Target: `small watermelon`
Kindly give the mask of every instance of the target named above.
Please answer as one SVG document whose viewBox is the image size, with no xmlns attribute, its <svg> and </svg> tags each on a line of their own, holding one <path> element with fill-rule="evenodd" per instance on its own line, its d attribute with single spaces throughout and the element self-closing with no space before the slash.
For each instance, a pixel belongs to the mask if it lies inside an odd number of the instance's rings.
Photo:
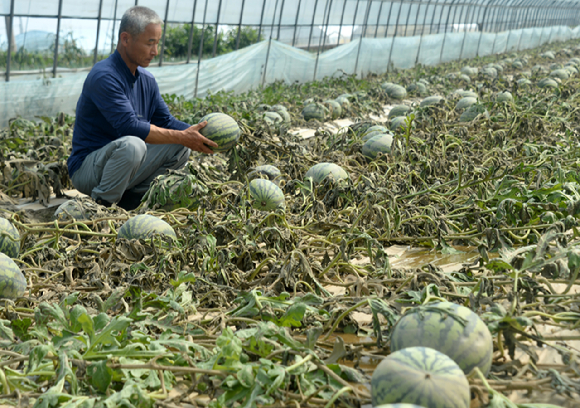
<svg viewBox="0 0 580 408">
<path fill-rule="evenodd" d="M 414 93 L 422 95 L 426 93 L 427 93 L 427 86 L 422 82 L 416 82 L 407 86 L 406 91 L 410 93 Z"/>
<path fill-rule="evenodd" d="M 386 82 L 381 85 L 381 87 L 387 94 L 390 98 L 397 99 L 402 99 L 406 97 L 407 93 L 406 89 L 400 85 L 388 82 Z"/>
<path fill-rule="evenodd" d="M 348 180 L 348 173 L 341 167 L 333 163 L 326 163 L 319 163 L 311 167 L 307 172 L 305 176 L 305 180 L 311 180 L 314 185 L 318 184 L 328 177 L 332 177 L 336 181 Z"/>
<path fill-rule="evenodd" d="M 274 112 L 280 112 L 282 111 L 287 112 L 287 108 L 285 106 L 278 104 L 271 106 L 270 110 Z"/>
<path fill-rule="evenodd" d="M 324 103 L 325 107 L 326 106 L 330 113 L 331 118 L 334 119 L 338 119 L 342 114 L 342 108 L 340 103 L 335 100 L 328 100 L 324 101 Z"/>
<path fill-rule="evenodd" d="M 394 326 L 391 336 L 391 350 L 395 351 L 414 346 L 429 347 L 444 353 L 454 360 L 467 375 L 474 367 L 478 367 L 486 375 L 489 371 L 492 363 L 493 343 L 491 334 L 483 321 L 473 312 L 469 309 L 451 302 L 439 302 L 410 309 Z"/>
<path fill-rule="evenodd" d="M 340 96 L 335 99 L 336 102 L 340 103 L 343 112 L 346 112 L 350 107 L 351 103 L 349 99 L 345 96 Z"/>
<path fill-rule="evenodd" d="M 361 139 L 364 142 L 377 135 L 388 133 L 389 133 L 389 129 L 384 126 L 380 125 L 376 125 L 368 128 L 363 134 Z"/>
<path fill-rule="evenodd" d="M 282 117 L 284 123 L 290 123 L 291 121 L 291 117 L 289 113 L 285 110 L 274 111 Z"/>
<path fill-rule="evenodd" d="M 329 113 L 328 109 L 323 105 L 319 103 L 310 103 L 305 106 L 302 112 L 302 116 L 304 117 L 304 120 L 308 121 L 312 119 L 320 121 L 324 121 Z"/>
<path fill-rule="evenodd" d="M 405 116 L 402 116 L 398 117 L 394 117 L 391 121 L 390 130 L 395 131 L 399 129 L 403 130 L 407 128 L 406 122 L 407 118 Z"/>
<path fill-rule="evenodd" d="M 458 101 L 454 109 L 459 111 L 468 108 L 476 103 L 477 103 L 477 98 L 473 97 L 465 97 Z"/>
<path fill-rule="evenodd" d="M 146 239 L 155 234 L 163 234 L 175 239 L 177 238 L 175 231 L 169 224 L 161 219 L 151 215 L 145 214 L 140 214 L 131 218 L 125 222 L 118 232 L 118 238 L 133 239 Z"/>
<path fill-rule="evenodd" d="M 511 93 L 512 92 L 506 91 L 504 92 L 499 92 L 496 97 L 496 102 L 511 102 L 513 101 L 513 97 Z"/>
<path fill-rule="evenodd" d="M 265 112 L 263 115 L 264 122 L 268 125 L 271 126 L 277 126 L 281 125 L 284 121 L 282 117 L 279 113 L 275 112 Z"/>
<path fill-rule="evenodd" d="M 203 117 L 199 122 L 207 121 L 207 125 L 199 131 L 202 135 L 218 144 L 218 148 L 212 148 L 213 151 L 218 152 L 224 152 L 229 150 L 237 144 L 241 133 L 240 129 L 236 121 L 229 115 L 217 112 L 215 113 L 211 113 Z"/>
<path fill-rule="evenodd" d="M 477 75 L 478 71 L 478 68 L 468 67 L 470 66 L 466 66 L 461 69 L 461 73 L 462 73 L 469 76 Z"/>
<path fill-rule="evenodd" d="M 557 69 L 553 70 L 550 74 L 550 77 L 554 78 L 558 78 L 564 80 L 564 79 L 568 79 L 570 77 L 570 73 L 567 70 L 563 69 L 559 68 L 561 69 Z"/>
<path fill-rule="evenodd" d="M 62 221 L 73 219 L 76 220 L 81 220 L 88 219 L 89 217 L 82 205 L 78 201 L 74 200 L 67 200 L 58 207 L 54 214 L 56 219 Z"/>
<path fill-rule="evenodd" d="M 425 107 L 432 106 L 439 104 L 446 99 L 440 96 L 431 96 L 423 99 L 423 100 L 420 104 L 421 107 Z"/>
<path fill-rule="evenodd" d="M 473 104 L 475 105 L 472 105 L 461 114 L 460 119 L 459 117 L 460 122 L 468 122 L 472 121 L 478 117 L 479 115 L 483 115 L 488 116 L 488 113 L 486 109 L 483 105 L 477 104 Z"/>
<path fill-rule="evenodd" d="M 405 105 L 396 105 L 390 110 L 388 115 L 388 119 L 391 119 L 395 117 L 405 116 L 411 109 L 409 106 Z"/>
<path fill-rule="evenodd" d="M 262 165 L 256 167 L 247 175 L 248 179 L 259 178 L 266 178 L 272 181 L 278 179 L 281 175 L 280 170 L 276 167 L 272 165 Z"/>
<path fill-rule="evenodd" d="M 4 218 L 0 217 L 0 253 L 4 253 L 11 258 L 16 258 L 19 256 L 20 248 L 20 236 L 18 231 L 10 221 Z"/>
<path fill-rule="evenodd" d="M 460 74 L 458 77 L 458 79 L 463 81 L 470 84 L 471 80 L 469 76 L 464 74 Z"/>
<path fill-rule="evenodd" d="M 14 299 L 23 296 L 24 293 L 27 287 L 26 279 L 14 261 L 9 257 L 3 253 L 0 253 L 0 299 Z"/>
<path fill-rule="evenodd" d="M 373 373 L 371 381 L 372 406 L 393 403 L 404 403 L 420 405 L 426 408 L 470 408 L 470 391 L 469 384 L 461 368 L 451 359 L 444 354 L 430 348 L 422 347 L 410 347 L 392 353 L 379 364 Z"/>
<path fill-rule="evenodd" d="M 461 98 L 470 97 L 477 98 L 478 96 L 479 95 L 475 92 L 467 90 L 459 89 L 457 90 L 453 93 Z"/>
<path fill-rule="evenodd" d="M 253 200 L 253 204 L 254 208 L 264 211 L 270 211 L 285 207 L 285 198 L 281 189 L 271 181 L 263 179 L 255 179 L 250 182 L 249 187 L 250 194 Z"/>
<path fill-rule="evenodd" d="M 538 82 L 538 86 L 541 88 L 558 88 L 558 84 L 557 81 L 551 78 L 544 78 Z"/>
<path fill-rule="evenodd" d="M 393 138 L 391 134 L 381 134 L 383 135 L 378 135 L 371 138 L 364 143 L 362 147 L 362 154 L 366 157 L 372 160 L 377 157 L 378 153 L 387 154 L 391 153 L 392 142 L 393 144 Z"/>
<path fill-rule="evenodd" d="M 516 81 L 517 82 L 519 86 L 528 86 L 532 84 L 532 82 L 527 78 L 521 78 Z"/>
</svg>

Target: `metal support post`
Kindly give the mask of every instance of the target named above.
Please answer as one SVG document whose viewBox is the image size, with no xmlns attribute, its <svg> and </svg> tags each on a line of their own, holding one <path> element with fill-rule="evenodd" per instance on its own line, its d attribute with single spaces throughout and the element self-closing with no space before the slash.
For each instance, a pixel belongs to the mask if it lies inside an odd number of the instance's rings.
<svg viewBox="0 0 580 408">
<path fill-rule="evenodd" d="M 382 13 L 382 9 L 384 2 L 384 0 L 382 0 L 380 4 L 378 13 L 377 14 L 377 21 L 376 21 L 374 37 L 375 39 L 377 38 L 380 22 L 380 18 Z"/>
<path fill-rule="evenodd" d="M 272 21 L 270 33 L 268 45 L 266 57 L 263 74 L 262 81 L 262 87 L 263 87 L 265 83 L 269 58 L 272 40 L 273 34 L 273 28 L 275 24 L 276 13 L 278 4 L 278 0 L 276 0 L 275 6 L 272 18 Z"/>
<path fill-rule="evenodd" d="M 102 18 L 102 8 L 103 0 L 99 0 L 99 7 L 97 21 L 97 27 L 96 38 L 95 47 L 93 55 L 93 65 L 97 63 L 98 55 L 99 36 Z"/>
<path fill-rule="evenodd" d="M 296 39 L 296 35 L 298 23 L 299 16 L 301 3 L 301 0 L 299 0 L 297 10 L 295 21 L 294 32 L 293 37 L 292 46 L 295 46 Z M 340 37 L 340 34 L 339 35 Z"/>
<path fill-rule="evenodd" d="M 419 64 L 418 63 L 421 49 L 422 43 L 423 38 L 425 34 L 424 31 L 425 24 L 428 11 L 431 4 L 432 0 L 429 0 L 426 7 L 425 14 L 423 20 L 423 27 L 421 31 L 421 33 L 417 54 L 416 53 L 415 65 Z M 433 16 L 434 18 L 434 13 L 435 11 L 434 9 Z"/>
<path fill-rule="evenodd" d="M 395 30 L 391 44 L 391 46 L 389 52 L 389 58 L 387 64 L 387 72 L 391 71 L 390 70 L 391 61 L 392 57 L 393 50 L 396 38 L 397 38 L 398 25 L 402 8 L 403 0 L 400 1 L 399 8 L 397 18 L 395 26 Z"/>
<path fill-rule="evenodd" d="M 476 55 L 477 58 L 479 55 L 479 53 L 481 42 L 482 37 L 485 30 L 486 20 L 486 16 L 490 5 L 493 0 L 488 0 L 486 4 L 484 6 L 483 5 L 484 9 L 482 20 L 480 27 L 481 27 L 480 32 L 480 36 L 478 41 L 478 45 Z"/>
<path fill-rule="evenodd" d="M 415 17 L 415 19 L 412 36 L 415 36 L 417 31 L 417 28 L 419 20 L 419 16 L 422 4 L 423 3 L 420 3 L 417 8 L 417 13 Z"/>
<path fill-rule="evenodd" d="M 443 37 L 441 49 L 440 54 L 440 58 L 439 62 L 441 62 L 443 55 L 444 47 L 446 39 L 447 29 L 447 28 L 449 21 L 449 17 L 451 13 L 451 8 L 454 4 L 456 0 L 452 0 L 450 4 L 449 12 L 448 12 L 445 25 L 444 37 Z"/>
<path fill-rule="evenodd" d="M 265 10 L 266 0 L 263 0 L 261 16 L 259 25 L 258 38 L 258 42 L 260 38 L 261 37 L 263 21 Z"/>
<path fill-rule="evenodd" d="M 214 36 L 214 40 L 212 53 L 212 57 L 213 59 L 216 55 L 217 50 L 218 34 L 220 16 L 221 12 L 222 0 L 219 0 L 218 6 L 218 10 L 216 20 Z"/>
<path fill-rule="evenodd" d="M 158 62 L 159 67 L 161 67 L 163 62 L 164 53 L 164 49 L 166 34 L 166 32 L 168 24 L 168 15 L 170 0 L 167 0 L 165 14 L 164 23 L 162 35 L 161 48 L 159 56 L 159 64 Z"/>
<path fill-rule="evenodd" d="M 407 33 L 409 24 L 410 14 L 412 6 L 412 4 L 409 4 L 408 9 L 408 11 L 406 19 L 405 28 L 405 32 L 404 36 L 407 36 Z"/>
<path fill-rule="evenodd" d="M 361 36 L 357 52 L 357 56 L 356 58 L 354 71 L 355 77 L 357 74 L 358 64 L 360 55 L 361 47 L 362 49 L 362 44 L 364 37 L 363 38 L 362 33 L 361 31 Z M 365 27 L 367 25 L 370 11 L 370 6 L 371 8 L 372 1 L 369 0 L 367 5 L 367 9 L 365 14 L 364 23 Z M 362 69 L 361 72 L 361 77 L 363 76 L 362 73 Z"/>
<path fill-rule="evenodd" d="M 242 3 L 241 8 L 239 21 L 238 28 L 237 36 L 236 41 L 236 46 L 235 50 L 237 51 L 239 48 L 240 39 L 241 35 L 242 27 L 243 13 L 245 4 L 245 0 L 242 0 Z"/>
<path fill-rule="evenodd" d="M 200 41 L 198 53 L 198 59 L 197 64 L 196 79 L 195 84 L 194 97 L 197 97 L 198 91 L 199 76 L 201 68 L 201 62 L 203 50 L 203 46 L 205 30 L 206 17 L 207 13 L 208 4 L 208 0 L 205 0 L 204 14 L 203 17 L 202 28 Z"/>
<path fill-rule="evenodd" d="M 439 16 L 439 18 L 437 24 L 437 35 L 440 31 L 441 27 L 441 23 L 442 19 L 443 11 L 445 7 L 444 5 L 440 5 L 441 9 Z"/>
<path fill-rule="evenodd" d="M 460 50 L 460 54 L 459 58 L 461 61 L 463 54 L 464 46 L 468 31 L 467 28 L 464 33 L 464 36 Z M 467 27 L 467 21 L 469 21 L 469 18 L 468 18 L 471 6 L 471 4 L 470 4 L 467 9 L 466 16 L 464 20 L 464 27 Z"/>
<path fill-rule="evenodd" d="M 111 36 L 111 49 L 110 53 L 112 54 L 114 50 L 114 46 L 115 30 L 116 17 L 117 13 L 118 0 L 115 0 L 114 12 L 113 19 L 112 29 Z"/>
<path fill-rule="evenodd" d="M 12 39 L 13 35 L 14 17 L 14 12 L 15 0 L 11 0 L 10 9 L 10 18 L 9 22 L 7 36 L 8 34 L 8 39 L 7 43 L 8 43 L 7 53 L 6 70 L 5 74 L 6 76 L 6 82 L 8 82 L 10 78 L 11 59 L 12 53 Z"/>
<path fill-rule="evenodd" d="M 357 0 L 356 6 L 355 7 L 355 11 L 353 17 L 352 29 L 351 34 L 350 42 L 352 42 L 354 37 L 354 32 L 355 28 L 356 18 L 358 11 L 360 0 Z"/>
<path fill-rule="evenodd" d="M 330 15 L 332 4 L 332 0 L 330 0 L 330 6 L 329 4 L 329 0 L 327 0 L 325 7 L 325 12 L 323 16 L 323 24 L 325 24 L 325 28 L 323 36 L 322 37 L 324 38 L 319 39 L 319 42 L 317 54 L 315 62 L 314 72 L 313 77 L 313 81 L 317 80 L 316 79 L 317 70 L 319 61 L 319 58 L 321 50 L 321 44 L 323 48 L 325 43 L 330 16 Z M 326 25 L 324 22 L 325 18 L 326 20 Z"/>
<path fill-rule="evenodd" d="M 55 42 L 55 46 L 53 58 L 53 78 L 57 78 L 56 77 L 58 62 L 58 53 L 60 33 L 60 29 L 62 16 L 62 6 L 63 0 L 59 0 L 58 13 L 57 26 Z M 11 20 L 11 26 L 12 24 L 12 18 Z"/>
<path fill-rule="evenodd" d="M 343 7 L 341 17 L 338 34 L 337 45 L 338 47 L 340 44 L 340 40 L 343 23 L 347 0 L 343 0 Z"/>
<path fill-rule="evenodd" d="M 191 25 L 189 34 L 188 43 L 187 58 L 186 63 L 190 63 L 193 43 L 193 34 L 195 26 L 195 16 L 197 5 L 197 0 L 195 0 L 194 3 L 192 14 Z"/>
<path fill-rule="evenodd" d="M 311 41 L 313 33 L 314 23 L 316 14 L 316 10 L 318 5 L 318 0 L 316 0 L 314 6 L 312 17 L 312 22 L 311 22 L 309 38 L 307 47 L 307 51 L 310 51 Z"/>
<path fill-rule="evenodd" d="M 278 27 L 276 40 L 279 41 L 280 37 L 281 21 L 282 19 L 285 2 L 285 0 L 282 0 L 281 8 L 280 12 L 279 19 Z"/>
<path fill-rule="evenodd" d="M 389 25 L 390 23 L 392 8 L 394 3 L 392 0 L 390 3 L 389 11 L 387 19 L 385 31 L 384 38 L 387 38 Z"/>
</svg>

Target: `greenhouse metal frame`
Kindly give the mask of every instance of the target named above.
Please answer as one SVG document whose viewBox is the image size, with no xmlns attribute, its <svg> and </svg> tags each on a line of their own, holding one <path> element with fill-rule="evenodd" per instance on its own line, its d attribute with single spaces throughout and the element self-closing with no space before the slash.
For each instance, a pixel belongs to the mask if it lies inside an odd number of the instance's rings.
<svg viewBox="0 0 580 408">
<path fill-rule="evenodd" d="M 7 22 L 6 28 L 8 40 L 5 80 L 9 81 L 11 76 L 27 72 L 23 71 L 11 72 L 12 44 L 15 17 L 48 18 L 57 18 L 57 25 L 51 76 L 57 77 L 61 21 L 65 19 L 78 19 L 97 20 L 96 42 L 93 54 L 93 64 L 97 62 L 97 55 L 102 21 L 113 21 L 111 38 L 115 38 L 119 20 L 124 10 L 133 5 L 143 5 L 155 9 L 165 22 L 158 63 L 159 67 L 164 65 L 164 40 L 168 24 L 190 24 L 188 48 L 185 63 L 201 63 L 205 27 L 225 25 L 237 27 L 236 51 L 239 47 L 241 28 L 248 26 L 257 27 L 259 39 L 265 32 L 270 39 L 280 40 L 281 29 L 286 28 L 294 31 L 290 45 L 296 46 L 296 32 L 302 28 L 309 30 L 308 42 L 304 48 L 317 53 L 353 40 L 358 26 L 360 36 L 367 38 L 410 36 L 462 31 L 499 32 L 507 30 L 560 25 L 573 26 L 578 24 L 580 10 L 578 3 L 570 1 L 542 0 L 429 0 L 425 1 L 413 0 L 388 1 L 384 0 L 220 0 L 209 3 L 209 0 L 166 0 L 162 1 L 142 0 L 94 0 L 99 5 L 95 15 L 85 12 L 71 12 L 62 7 L 73 8 L 69 0 L 44 0 L 43 3 L 57 3 L 57 14 L 45 13 L 32 14 L 17 10 L 17 0 L 4 0 L 4 5 L 0 9 Z M 193 25 L 202 27 L 201 42 L 198 50 L 192 49 Z M 330 43 L 327 39 L 330 26 L 338 27 L 337 41 Z M 104 2 L 114 3 L 112 15 L 103 13 Z M 317 42 L 313 40 L 313 32 L 318 26 L 322 33 Z M 248 17 L 249 7 L 259 11 L 259 22 L 254 15 Z M 217 34 L 214 38 L 212 57 L 216 56 Z M 345 27 L 350 27 L 350 38 L 345 34 Z M 238 15 L 230 10 L 236 7 L 240 10 Z M 190 8 L 190 18 L 184 11 Z M 172 9 L 173 17 L 169 16 Z"/>
</svg>

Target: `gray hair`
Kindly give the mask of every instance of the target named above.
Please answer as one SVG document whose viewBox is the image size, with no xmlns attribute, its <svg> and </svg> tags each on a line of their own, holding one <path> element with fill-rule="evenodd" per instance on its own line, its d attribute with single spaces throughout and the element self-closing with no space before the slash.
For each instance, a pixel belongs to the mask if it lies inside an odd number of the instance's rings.
<svg viewBox="0 0 580 408">
<path fill-rule="evenodd" d="M 122 32 L 126 32 L 133 36 L 137 36 L 143 32 L 149 24 L 157 24 L 161 25 L 163 22 L 157 13 L 153 10 L 149 8 L 141 6 L 134 6 L 127 10 L 122 17 L 119 29 L 119 39 Z"/>
</svg>

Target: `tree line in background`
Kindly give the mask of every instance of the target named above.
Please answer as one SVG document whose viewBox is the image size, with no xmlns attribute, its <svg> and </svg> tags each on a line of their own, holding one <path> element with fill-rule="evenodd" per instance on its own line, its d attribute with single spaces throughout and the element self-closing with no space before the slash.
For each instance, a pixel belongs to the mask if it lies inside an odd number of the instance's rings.
<svg viewBox="0 0 580 408">
<path fill-rule="evenodd" d="M 258 37 L 258 30 L 251 27 L 242 27 L 238 37 L 238 27 L 225 31 L 217 31 L 217 43 L 216 39 L 216 26 L 207 26 L 203 28 L 193 25 L 191 59 L 195 60 L 198 55 L 203 36 L 202 58 L 209 58 L 214 57 L 214 42 L 215 44 L 215 56 L 225 54 L 236 50 L 236 44 L 238 49 L 246 47 L 259 41 L 263 36 Z M 65 68 L 73 68 L 90 67 L 93 62 L 93 50 L 87 51 L 80 47 L 72 32 L 69 32 L 61 38 L 58 56 L 58 67 Z M 29 51 L 25 48 L 21 48 L 11 54 L 11 71 L 26 70 L 49 70 L 53 68 L 54 54 L 54 44 L 49 48 L 43 51 Z M 191 24 L 182 24 L 184 25 L 168 26 L 165 34 L 164 51 L 164 61 L 177 62 L 186 60 L 187 56 Z M 0 50 L 0 68 L 6 68 L 8 54 L 6 50 Z M 108 53 L 99 53 L 96 59 L 101 60 L 108 57 Z M 161 51 L 161 43 L 158 50 Z"/>
</svg>

